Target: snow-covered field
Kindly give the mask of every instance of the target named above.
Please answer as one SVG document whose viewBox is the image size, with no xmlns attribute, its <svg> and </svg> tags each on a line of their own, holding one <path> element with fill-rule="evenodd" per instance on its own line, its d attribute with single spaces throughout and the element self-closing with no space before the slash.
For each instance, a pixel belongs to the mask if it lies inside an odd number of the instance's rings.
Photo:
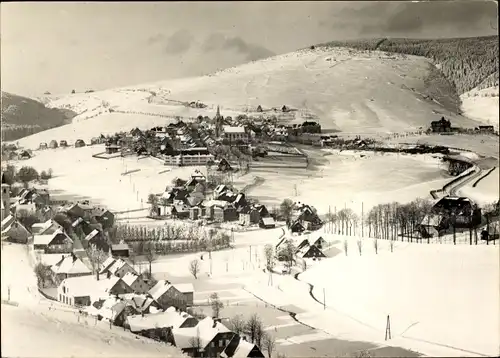
<svg viewBox="0 0 500 358">
<path fill-rule="evenodd" d="M 471 181 L 466 185 L 458 190 L 457 194 L 460 195 L 466 196 L 472 199 L 481 206 L 483 206 L 486 204 L 490 204 L 498 200 L 500 196 L 500 180 L 499 169 L 497 166 L 490 174 L 483 179 L 474 187 L 473 186 L 476 180 Z M 484 175 L 489 171 L 483 171 Z"/>
<path fill-rule="evenodd" d="M 392 336 L 425 341 L 457 348 L 486 355 L 497 356 L 500 352 L 500 297 L 498 288 L 499 276 L 499 246 L 434 245 L 399 243 L 392 254 L 387 247 L 387 242 L 379 242 L 379 253 L 375 254 L 372 240 L 364 240 L 361 257 L 355 240 L 350 240 L 347 257 L 343 254 L 327 259 L 300 275 L 301 279 L 315 286 L 314 294 L 321 300 L 325 288 L 328 306 L 381 331 L 385 329 L 387 315 L 390 315 Z"/>
<path fill-rule="evenodd" d="M 467 117 L 483 123 L 487 125 L 493 125 L 498 132 L 499 124 L 499 86 L 494 87 L 491 87 L 480 90 L 474 89 L 460 96 L 462 103 L 462 110 Z"/>
<path fill-rule="evenodd" d="M 332 211 L 347 206 L 359 213 L 363 201 L 365 210 L 369 210 L 371 206 L 390 201 L 408 202 L 417 197 L 427 197 L 430 190 L 442 187 L 449 179 L 443 175 L 443 168 L 439 159 L 429 155 L 416 156 L 391 154 L 377 155 L 372 152 L 358 152 L 325 150 L 323 159 L 328 160 L 315 171 L 300 169 L 282 168 L 278 171 L 270 170 L 253 170 L 248 174 L 234 179 L 235 187 L 241 189 L 246 185 L 253 183 L 257 176 L 265 180 L 261 184 L 251 189 L 248 194 L 259 199 L 264 205 L 278 205 L 286 198 L 305 202 L 314 206 L 322 213 L 327 213 L 330 205 Z M 32 159 L 15 162 L 19 166 L 27 165 L 35 167 L 38 171 L 52 169 L 54 177 L 48 181 L 49 189 L 85 197 L 107 206 L 116 211 L 122 211 L 149 207 L 146 202 L 149 193 L 162 193 L 175 177 L 188 178 L 197 168 L 206 173 L 206 168 L 187 167 L 174 168 L 164 173 L 158 174 L 168 168 L 159 161 L 149 158 L 139 160 L 134 156 L 124 158 L 102 159 L 93 158 L 92 155 L 103 151 L 103 146 L 95 146 L 37 151 Z M 120 174 L 135 169 L 141 170 L 125 176 Z M 288 180 L 282 180 L 285 173 Z"/>
<path fill-rule="evenodd" d="M 303 50 L 253 62 L 206 76 L 173 80 L 90 93 L 58 96 L 55 100 L 48 99 L 48 106 L 73 109 L 79 115 L 72 124 L 42 132 L 18 141 L 26 147 L 37 147 L 40 142 L 48 142 L 53 139 L 73 141 L 79 138 L 88 140 L 102 131 L 106 133 L 123 130 L 129 130 L 136 126 L 145 128 L 166 123 L 168 119 L 160 116 L 177 116 L 194 117 L 201 115 L 214 116 L 217 104 L 221 106 L 222 114 L 233 116 L 248 109 L 254 110 L 259 104 L 265 109 L 286 105 L 299 110 L 297 120 L 302 120 L 300 114 L 306 111 L 313 114 L 325 129 L 333 129 L 354 133 L 400 132 L 429 126 L 429 121 L 436 117 L 432 110 L 443 111 L 437 103 L 428 103 L 416 97 L 411 88 L 422 88 L 430 63 L 424 58 L 411 56 L 401 57 L 388 56 L 377 52 L 368 53 L 338 48 L 324 49 Z M 448 117 L 457 125 L 475 127 L 479 123 L 450 113 Z M 200 101 L 208 106 L 204 109 L 193 109 L 169 100 L 185 102 Z M 108 113 L 109 108 L 128 113 Z M 152 115 L 136 114 L 140 112 Z"/>
</svg>

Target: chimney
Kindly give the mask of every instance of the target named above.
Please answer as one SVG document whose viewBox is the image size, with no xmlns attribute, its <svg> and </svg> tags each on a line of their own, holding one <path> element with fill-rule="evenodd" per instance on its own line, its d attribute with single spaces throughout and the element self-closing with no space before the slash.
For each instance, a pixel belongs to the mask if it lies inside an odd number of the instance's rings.
<svg viewBox="0 0 500 358">
<path fill-rule="evenodd" d="M 212 328 L 216 328 L 217 322 L 216 318 L 213 318 L 213 324 Z"/>
</svg>

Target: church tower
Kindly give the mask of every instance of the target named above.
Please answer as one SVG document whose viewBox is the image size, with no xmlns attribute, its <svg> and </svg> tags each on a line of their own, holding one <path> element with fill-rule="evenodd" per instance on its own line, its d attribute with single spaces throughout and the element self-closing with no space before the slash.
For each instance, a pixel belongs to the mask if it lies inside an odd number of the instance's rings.
<svg viewBox="0 0 500 358">
<path fill-rule="evenodd" d="M 217 106 L 217 110 L 215 118 L 215 135 L 218 139 L 221 134 L 222 124 L 222 119 L 223 119 L 220 113 L 220 108 L 221 107 Z"/>
</svg>

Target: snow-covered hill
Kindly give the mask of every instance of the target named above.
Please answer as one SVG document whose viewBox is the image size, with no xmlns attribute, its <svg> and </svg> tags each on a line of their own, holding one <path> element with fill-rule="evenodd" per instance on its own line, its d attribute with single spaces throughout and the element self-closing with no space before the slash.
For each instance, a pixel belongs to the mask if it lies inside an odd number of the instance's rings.
<svg viewBox="0 0 500 358">
<path fill-rule="evenodd" d="M 467 117 L 483 123 L 487 125 L 493 125 L 498 132 L 499 124 L 499 86 L 497 86 L 480 89 L 474 89 L 462 95 L 461 94 L 462 110 Z"/>
<path fill-rule="evenodd" d="M 420 94 L 426 86 L 424 82 L 432 65 L 423 57 L 389 55 L 379 52 L 367 52 L 338 48 L 328 49 L 303 50 L 249 63 L 206 76 L 173 80 L 96 92 L 52 97 L 45 99 L 48 107 L 66 108 L 71 109 L 79 114 L 71 125 L 60 127 L 22 139 L 20 143 L 29 147 L 37 146 L 40 142 L 55 139 L 74 140 L 78 138 L 87 139 L 102 133 L 166 123 L 168 116 L 195 117 L 199 115 L 214 116 L 217 105 L 220 105 L 224 116 L 254 111 L 259 104 L 265 109 L 280 108 L 284 105 L 298 110 L 295 119 L 301 122 L 304 112 L 319 121 L 324 129 L 332 129 L 352 133 L 398 132 L 429 126 L 430 121 L 445 115 L 456 125 L 474 127 L 477 123 L 466 118 L 446 111 L 440 104 L 427 100 Z M 194 101 L 205 103 L 207 108 L 191 108 L 185 104 Z M 103 122 L 113 122 L 109 126 Z M 278 109 L 274 114 L 281 115 Z"/>
</svg>

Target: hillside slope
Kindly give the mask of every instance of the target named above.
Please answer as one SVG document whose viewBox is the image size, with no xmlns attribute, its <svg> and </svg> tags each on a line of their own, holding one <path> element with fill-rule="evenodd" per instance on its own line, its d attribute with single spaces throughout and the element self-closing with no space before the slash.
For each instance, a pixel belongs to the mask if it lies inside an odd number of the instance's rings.
<svg viewBox="0 0 500 358">
<path fill-rule="evenodd" d="M 499 36 L 489 36 L 485 37 L 463 38 L 429 40 L 425 39 L 404 39 L 400 38 L 390 39 L 385 38 L 368 40 L 343 42 L 336 41 L 318 45 L 322 47 L 350 47 L 362 50 L 378 50 L 401 54 L 421 56 L 431 59 L 435 64 L 439 66 L 444 75 L 454 86 L 459 95 L 469 91 L 480 85 L 484 88 L 498 85 L 499 61 L 498 50 L 499 52 Z"/>
<path fill-rule="evenodd" d="M 2 139 L 7 141 L 17 139 L 35 133 L 70 123 L 76 113 L 68 109 L 48 108 L 42 103 L 28 98 L 1 91 L 1 97 Z"/>
<path fill-rule="evenodd" d="M 203 77 L 181 79 L 86 94 L 67 95 L 49 103 L 48 107 L 69 108 L 79 113 L 71 125 L 55 129 L 26 138 L 23 143 L 28 146 L 38 146 L 39 142 L 54 139 L 74 140 L 78 138 L 88 139 L 101 133 L 131 129 L 136 126 L 143 127 L 153 124 L 165 124 L 168 116 L 195 117 L 199 115 L 214 116 L 217 105 L 221 107 L 224 116 L 255 111 L 260 103 L 265 113 L 274 114 L 289 122 L 314 119 L 320 122 L 323 128 L 355 134 L 367 134 L 405 131 L 428 127 L 431 120 L 439 119 L 443 115 L 451 119 L 454 125 L 473 127 L 478 124 L 447 109 L 435 99 L 431 99 L 426 93 L 431 86 L 442 92 L 450 92 L 442 81 L 428 81 L 435 69 L 428 60 L 422 57 L 389 55 L 379 52 L 358 51 L 341 48 L 323 48 L 314 50 L 303 50 L 250 63 Z M 207 108 L 191 108 L 185 104 L 191 101 L 200 101 L 206 104 Z M 284 105 L 297 110 L 290 113 L 281 113 L 280 108 Z M 103 120 L 112 121 L 114 125 L 105 125 Z"/>
</svg>

